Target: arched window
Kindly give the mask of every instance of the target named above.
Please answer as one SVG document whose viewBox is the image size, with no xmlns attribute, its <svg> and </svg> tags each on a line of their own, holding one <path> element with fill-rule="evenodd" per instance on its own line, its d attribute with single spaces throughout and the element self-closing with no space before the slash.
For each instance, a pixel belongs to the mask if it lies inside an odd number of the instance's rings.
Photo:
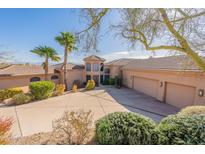
<svg viewBox="0 0 205 154">
<path fill-rule="evenodd" d="M 32 77 L 30 80 L 30 82 L 34 82 L 42 80 L 39 78 L 41 77 Z"/>
<path fill-rule="evenodd" d="M 52 75 L 51 78 L 51 80 L 55 80 L 59 79 L 58 75 Z"/>
</svg>

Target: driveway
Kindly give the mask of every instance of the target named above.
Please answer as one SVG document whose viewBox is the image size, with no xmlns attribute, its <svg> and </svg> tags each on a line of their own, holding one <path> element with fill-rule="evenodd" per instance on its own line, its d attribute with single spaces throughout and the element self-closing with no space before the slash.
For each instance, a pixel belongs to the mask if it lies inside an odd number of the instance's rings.
<svg viewBox="0 0 205 154">
<path fill-rule="evenodd" d="M 47 132 L 52 130 L 52 121 L 58 118 L 66 111 L 77 111 L 82 110 L 86 111 L 91 110 L 93 114 L 93 120 L 97 120 L 107 114 L 118 111 L 123 111 L 140 113 L 151 118 L 156 121 L 158 121 L 167 115 L 177 113 L 178 109 L 174 107 L 164 103 L 162 103 L 153 98 L 146 95 L 127 88 L 118 89 L 111 87 L 105 87 L 103 86 L 91 91 L 83 91 L 75 93 L 70 93 L 60 96 L 51 98 L 44 100 L 31 103 L 14 107 L 0 107 L 0 116 L 6 116 L 13 117 L 14 121 L 12 132 L 14 136 L 25 136 L 40 132 Z"/>
</svg>

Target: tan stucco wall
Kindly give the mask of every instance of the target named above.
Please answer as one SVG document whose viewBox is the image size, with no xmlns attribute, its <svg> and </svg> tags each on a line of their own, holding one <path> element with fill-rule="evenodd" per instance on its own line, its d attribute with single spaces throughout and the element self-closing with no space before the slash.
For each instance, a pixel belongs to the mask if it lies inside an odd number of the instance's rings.
<svg viewBox="0 0 205 154">
<path fill-rule="evenodd" d="M 120 75 L 121 67 L 119 66 L 111 66 L 109 67 L 110 69 L 110 77 L 114 78 L 115 76 L 119 76 Z"/>
<path fill-rule="evenodd" d="M 67 71 L 67 86 L 69 91 L 72 87 L 74 80 L 78 80 L 82 82 L 83 82 L 83 70 L 79 70 L 78 69 L 74 70 L 71 70 Z"/>
<path fill-rule="evenodd" d="M 29 85 L 30 83 L 30 79 L 33 77 L 40 77 L 42 81 L 43 80 L 45 79 L 44 75 L 28 75 L 26 76 L 20 76 L 4 77 L 0 77 L 0 89 L 3 89 L 15 87 L 25 87 Z M 52 81 L 56 83 L 56 84 L 59 83 L 59 80 L 54 80 Z M 50 74 L 49 77 L 50 80 L 51 78 L 51 76 L 55 74 Z M 56 75 L 58 75 L 57 73 Z"/>
<path fill-rule="evenodd" d="M 199 72 L 195 72 L 169 71 L 139 70 L 132 70 L 124 69 L 123 72 L 123 84 L 129 88 L 133 88 L 134 84 L 134 77 L 138 77 L 147 79 L 156 80 L 158 81 L 158 86 L 159 87 L 155 88 L 156 92 L 155 91 L 157 100 L 165 101 L 180 108 L 181 108 L 188 105 L 205 105 L 205 96 L 201 97 L 198 96 L 198 90 L 200 89 L 205 90 L 205 73 Z M 151 85 L 147 82 L 146 87 L 148 89 L 152 89 Z M 184 102 L 190 100 L 188 99 L 193 99 L 193 102 Z M 164 85 L 160 87 L 160 81 Z M 176 89 L 173 85 L 173 84 L 177 84 Z M 180 105 L 178 102 L 180 102 L 180 97 L 181 99 L 182 97 Z M 169 86 L 171 82 L 172 86 Z M 191 93 L 195 93 L 193 94 L 193 98 Z M 166 94 L 170 94 L 167 97 Z"/>
</svg>

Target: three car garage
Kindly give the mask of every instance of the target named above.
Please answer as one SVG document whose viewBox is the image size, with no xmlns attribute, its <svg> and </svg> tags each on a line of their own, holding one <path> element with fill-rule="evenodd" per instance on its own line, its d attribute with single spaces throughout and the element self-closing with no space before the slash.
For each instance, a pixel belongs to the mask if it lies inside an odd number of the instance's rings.
<svg viewBox="0 0 205 154">
<path fill-rule="evenodd" d="M 163 102 L 174 106 L 179 108 L 183 108 L 187 106 L 201 104 L 205 104 L 205 99 L 203 96 L 199 98 L 198 94 L 199 84 L 203 87 L 201 80 L 201 76 L 196 74 L 193 76 L 186 73 L 173 72 L 161 71 L 145 71 L 127 70 L 123 70 L 123 84 L 128 87 L 144 93 L 157 99 Z"/>
</svg>

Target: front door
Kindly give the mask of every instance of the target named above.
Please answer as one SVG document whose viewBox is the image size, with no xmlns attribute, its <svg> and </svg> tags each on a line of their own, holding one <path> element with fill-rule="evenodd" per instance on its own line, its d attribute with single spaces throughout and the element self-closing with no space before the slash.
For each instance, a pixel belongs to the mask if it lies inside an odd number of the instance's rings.
<svg viewBox="0 0 205 154">
<path fill-rule="evenodd" d="M 93 79 L 95 82 L 96 86 L 100 85 L 99 84 L 99 75 L 93 75 Z"/>
</svg>

